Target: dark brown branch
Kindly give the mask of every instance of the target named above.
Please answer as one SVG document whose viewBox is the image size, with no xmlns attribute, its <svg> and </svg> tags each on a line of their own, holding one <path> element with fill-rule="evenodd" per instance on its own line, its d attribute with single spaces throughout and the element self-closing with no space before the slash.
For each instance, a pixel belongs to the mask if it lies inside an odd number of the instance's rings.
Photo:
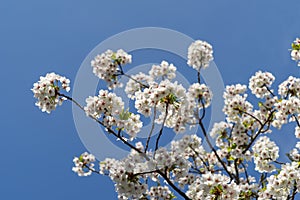
<svg viewBox="0 0 300 200">
<path fill-rule="evenodd" d="M 84 167 L 93 172 L 93 173 L 100 174 L 100 172 L 91 168 L 86 164 L 83 164 L 83 168 Z"/>
<path fill-rule="evenodd" d="M 267 119 L 259 129 L 254 137 L 250 142 L 247 147 L 246 147 L 242 153 L 244 154 L 245 153 L 248 151 L 258 136 L 263 132 L 264 127 L 268 122 L 269 124 L 269 120 L 271 120 L 272 116 L 274 111 L 272 111 L 269 115 Z"/>
<path fill-rule="evenodd" d="M 146 143 L 145 148 L 145 152 L 144 150 L 145 154 L 148 149 L 149 143 L 154 130 L 155 125 L 156 111 L 156 104 L 154 107 L 154 120 L 153 118 L 151 129 L 148 137 Z"/>
<path fill-rule="evenodd" d="M 272 96 L 272 97 L 276 96 L 274 94 L 267 85 L 264 84 L 263 87 L 265 87 Z"/>
<path fill-rule="evenodd" d="M 129 75 L 126 74 L 123 70 L 122 66 L 118 61 L 118 65 L 120 69 L 119 73 L 121 74 L 116 74 L 116 76 L 117 76 L 121 75 L 122 77 L 122 75 L 134 81 L 139 84 L 141 84 L 139 85 L 145 88 L 149 88 L 149 86 L 144 84 L 141 82 L 133 78 Z"/>
<path fill-rule="evenodd" d="M 291 199 L 292 200 L 294 200 L 297 193 L 297 185 L 295 180 L 294 183 L 292 194 Z"/>
<path fill-rule="evenodd" d="M 299 121 L 296 116 L 295 114 L 291 115 L 294 117 L 298 127 L 300 127 L 300 125 Z"/>
<path fill-rule="evenodd" d="M 159 173 L 167 182 L 172 188 L 186 200 L 193 200 L 191 199 L 190 198 L 186 196 L 186 194 L 177 187 L 176 187 L 172 181 L 167 177 L 167 175 L 160 171 L 158 171 L 158 175 Z"/>
<path fill-rule="evenodd" d="M 202 124 L 202 120 L 199 120 L 199 124 L 202 131 L 208 144 L 210 148 L 214 153 L 216 155 L 217 159 L 220 163 L 224 169 L 231 179 L 234 179 L 235 178 L 228 170 L 226 166 L 218 154 L 216 150 L 212 145 L 209 139 L 205 128 L 204 127 L 203 122 Z"/>
<path fill-rule="evenodd" d="M 155 157 L 155 152 L 156 152 L 158 148 L 158 144 L 161 136 L 162 136 L 163 131 L 166 119 L 167 119 L 168 113 L 169 104 L 167 103 L 166 102 L 166 107 L 165 114 L 162 124 L 159 134 L 157 138 L 155 148 L 154 155 Z"/>
<path fill-rule="evenodd" d="M 250 113 L 247 112 L 242 110 L 238 109 L 238 111 L 250 116 L 251 117 L 255 119 L 260 125 L 261 126 L 263 126 L 263 123 L 256 117 Z"/>
<path fill-rule="evenodd" d="M 199 85 L 201 81 L 200 76 L 201 78 L 200 73 L 200 68 L 197 74 L 197 78 Z"/>
</svg>

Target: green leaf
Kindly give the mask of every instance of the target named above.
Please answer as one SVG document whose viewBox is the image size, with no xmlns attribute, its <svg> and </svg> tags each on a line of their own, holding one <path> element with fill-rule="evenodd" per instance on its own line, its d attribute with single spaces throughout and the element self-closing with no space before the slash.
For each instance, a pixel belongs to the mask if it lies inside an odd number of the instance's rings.
<svg viewBox="0 0 300 200">
<path fill-rule="evenodd" d="M 81 155 L 80 154 L 79 161 L 83 162 L 83 156 Z"/>
<path fill-rule="evenodd" d="M 177 198 L 174 194 L 170 194 L 169 197 L 170 199 L 174 199 Z"/>
<path fill-rule="evenodd" d="M 112 60 L 114 60 L 115 62 L 116 58 L 116 53 L 113 53 L 112 57 L 111 55 Z"/>
<path fill-rule="evenodd" d="M 292 43 L 292 45 L 291 45 L 293 50 L 300 50 L 300 45 L 298 44 Z"/>
<path fill-rule="evenodd" d="M 228 159 L 228 161 L 234 161 L 234 159 L 231 155 Z"/>
<path fill-rule="evenodd" d="M 128 120 L 130 117 L 132 113 L 127 110 L 129 109 L 125 110 L 123 109 L 119 116 L 120 119 L 123 120 Z"/>
<path fill-rule="evenodd" d="M 234 142 L 231 147 L 233 149 L 235 149 L 237 146 L 236 142 L 235 144 Z"/>
</svg>

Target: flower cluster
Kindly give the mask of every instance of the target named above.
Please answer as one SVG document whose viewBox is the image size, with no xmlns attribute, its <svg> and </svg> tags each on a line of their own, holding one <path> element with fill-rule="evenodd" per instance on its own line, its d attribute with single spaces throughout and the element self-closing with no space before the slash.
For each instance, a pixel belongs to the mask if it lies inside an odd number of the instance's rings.
<svg viewBox="0 0 300 200">
<path fill-rule="evenodd" d="M 97 118 L 100 118 L 102 114 L 106 116 L 110 116 L 119 115 L 124 109 L 124 103 L 121 98 L 122 97 L 118 97 L 115 93 L 111 93 L 106 90 L 100 90 L 98 96 L 91 96 L 86 99 L 86 103 L 87 103 L 86 107 L 84 109 L 86 113 L 88 116 L 90 115 Z"/>
<path fill-rule="evenodd" d="M 254 162 L 256 166 L 255 169 L 259 172 L 271 172 L 275 170 L 275 165 L 274 165 L 270 163 L 277 160 L 279 156 L 279 149 L 277 145 L 267 137 L 266 136 L 262 136 L 256 141 L 252 148 L 252 149 L 254 153 Z"/>
<path fill-rule="evenodd" d="M 209 62 L 213 60 L 213 51 L 212 46 L 208 43 L 204 41 L 198 40 L 197 40 L 191 44 L 188 49 L 188 60 L 187 64 L 192 67 L 198 71 L 202 68 L 206 68 L 209 66 Z"/>
<path fill-rule="evenodd" d="M 300 103 L 300 99 L 296 97 L 290 97 L 289 99 L 285 99 L 281 100 L 274 104 L 277 111 L 275 114 L 275 119 L 272 124 L 273 126 L 277 128 L 281 128 L 282 125 L 287 123 L 288 122 L 288 118 L 291 114 L 293 117 L 292 119 L 291 117 L 291 122 L 294 118 L 294 116 L 299 114 L 300 113 L 300 109 L 299 107 Z"/>
<path fill-rule="evenodd" d="M 163 79 L 166 78 L 170 80 L 175 78 L 176 76 L 176 67 L 172 64 L 167 63 L 169 62 L 163 61 L 162 61 L 160 65 L 153 65 L 150 71 L 149 70 L 149 75 L 153 78 L 157 78 L 162 77 Z"/>
<path fill-rule="evenodd" d="M 273 93 L 273 91 L 269 91 L 269 89 L 274 81 L 275 79 L 275 78 L 272 74 L 268 72 L 263 72 L 259 71 L 255 73 L 255 75 L 250 78 L 249 83 L 249 87 L 252 93 L 258 98 L 262 98 L 266 97 L 270 95 L 270 92 Z"/>
<path fill-rule="evenodd" d="M 34 93 L 34 97 L 38 100 L 35 104 L 37 106 L 44 112 L 50 113 L 52 111 L 58 106 L 56 105 L 61 105 L 64 100 L 66 100 L 65 98 L 60 96 L 59 93 L 61 89 L 62 89 L 68 92 L 70 89 L 70 80 L 65 77 L 59 75 L 54 73 L 49 73 L 44 77 L 41 76 L 39 81 L 36 83 L 34 83 L 33 88 L 30 90 Z"/>
<path fill-rule="evenodd" d="M 148 193 L 148 185 L 146 182 L 147 178 L 152 174 L 149 172 L 153 170 L 153 165 L 142 156 L 138 153 L 136 151 L 132 150 L 130 154 L 125 158 L 121 160 L 117 160 L 108 158 L 101 162 L 100 163 L 100 173 L 108 175 L 115 183 L 116 190 L 118 193 L 118 199 L 141 199 L 144 195 Z M 141 150 L 144 148 L 140 143 L 135 146 Z"/>
<path fill-rule="evenodd" d="M 278 94 L 282 97 L 274 103 L 274 107 L 276 108 L 275 119 L 272 123 L 273 126 L 277 128 L 281 128 L 282 125 L 287 123 L 289 118 L 290 121 L 298 120 L 300 111 L 299 107 L 300 103 L 300 79 L 291 76 L 285 81 L 283 82 L 279 85 Z"/>
<path fill-rule="evenodd" d="M 170 200 L 174 198 L 174 196 L 170 190 L 167 186 L 158 186 L 156 187 L 151 187 L 149 192 L 148 193 L 149 195 L 151 200 L 161 199 L 166 200 Z"/>
<path fill-rule="evenodd" d="M 198 103 L 197 107 L 201 108 L 210 106 L 212 98 L 212 93 L 208 87 L 204 84 L 195 83 L 191 85 L 188 90 L 188 94 L 187 94 L 189 98 L 195 100 L 195 102 L 199 102 L 200 100 L 200 103 Z"/>
<path fill-rule="evenodd" d="M 119 199 L 174 199 L 178 195 L 183 198 L 196 200 L 213 199 L 295 199 L 300 190 L 300 144 L 298 140 L 295 146 L 287 155 L 289 162 L 280 162 L 279 148 L 269 136 L 275 128 L 279 129 L 285 124 L 289 122 L 296 124 L 294 134 L 296 139 L 300 139 L 300 79 L 291 76 L 280 84 L 277 96 L 272 88 L 275 78 L 271 73 L 259 71 L 249 79 L 249 90 L 260 100 L 255 104 L 250 103 L 246 85 L 237 84 L 227 86 L 223 94 L 224 100 L 223 112 L 226 116 L 224 120 L 214 124 L 212 130 L 206 130 L 206 125 L 204 119 L 207 108 L 212 104 L 212 93 L 207 85 L 200 82 L 191 84 L 186 90 L 180 83 L 172 81 L 176 76 L 176 67 L 163 60 L 160 65 L 153 65 L 148 74 L 141 73 L 134 75 L 129 75 L 124 73 L 122 66 L 131 62 L 131 56 L 122 50 L 115 52 L 108 50 L 91 61 L 93 72 L 101 79 L 105 80 L 108 84 L 109 89 L 119 86 L 118 77 L 125 75 L 128 79 L 125 91 L 135 109 L 125 109 L 122 98 L 107 90 L 100 90 L 98 96 L 91 96 L 86 99 L 86 106 L 82 107 L 73 99 L 61 93 L 61 90 L 70 91 L 70 81 L 66 78 L 51 72 L 40 79 L 31 89 L 38 100 L 36 104 L 41 110 L 49 113 L 65 100 L 70 100 L 80 107 L 90 117 L 106 128 L 109 133 L 131 148 L 130 154 L 120 160 L 108 158 L 100 162 L 99 171 L 95 166 L 95 156 L 86 152 L 73 159 L 75 166 L 71 169 L 80 176 L 90 176 L 93 172 L 108 176 L 115 184 L 115 188 Z M 188 64 L 198 71 L 198 79 L 200 70 L 209 66 L 209 62 L 213 59 L 211 45 L 206 42 L 197 40 L 191 44 L 188 50 Z M 176 134 L 195 126 L 199 128 L 194 135 L 185 135 L 177 141 L 172 141 L 170 147 L 158 146 L 160 137 L 171 127 Z M 140 115 L 136 113 L 149 117 L 152 124 L 145 146 L 141 140 L 135 144 L 123 135 L 123 131 L 132 139 L 136 138 L 137 134 L 143 126 Z M 297 38 L 292 45 L 292 59 L 300 63 L 300 39 Z M 156 124 L 160 124 L 161 128 L 157 139 L 153 142 L 152 132 Z M 257 171 L 261 175 L 259 179 L 250 175 L 251 171 Z"/>
<path fill-rule="evenodd" d="M 105 52 L 101 54 L 96 56 L 91 62 L 91 66 L 93 67 L 93 73 L 101 79 L 102 79 L 107 82 L 109 88 L 114 88 L 119 86 L 123 86 L 118 82 L 118 76 L 122 69 L 120 69 L 121 66 L 126 64 L 131 63 L 132 59 L 131 60 L 131 55 L 127 54 L 124 50 L 120 49 L 116 51 L 118 52 L 113 52 L 112 50 L 108 50 Z"/>
<path fill-rule="evenodd" d="M 186 92 L 182 85 L 179 85 L 177 82 L 173 83 L 167 79 L 162 81 L 158 84 L 154 84 L 147 88 L 142 91 L 135 92 L 135 96 L 136 100 L 135 102 L 135 106 L 138 112 L 146 116 L 150 116 L 153 108 L 161 113 L 155 121 L 155 122 L 159 124 L 165 123 L 166 126 L 172 128 L 175 126 L 178 117 L 182 116 L 182 109 L 187 101 L 185 101 L 186 97 Z"/>
<path fill-rule="evenodd" d="M 283 98 L 291 97 L 293 96 L 300 97 L 300 78 L 296 78 L 292 76 L 289 76 L 287 80 L 282 82 L 279 86 L 278 93 Z"/>
<path fill-rule="evenodd" d="M 108 158 L 101 162 L 100 163 L 100 173 L 106 174 L 116 183 L 115 186 L 116 190 L 119 199 L 138 199 L 142 197 L 146 192 L 148 188 L 147 184 L 141 181 L 139 175 L 136 174 L 143 171 L 147 166 L 142 164 L 144 161 L 140 156 L 135 154 L 132 154 L 128 156 L 128 158 L 120 161 L 113 159 Z"/>
<path fill-rule="evenodd" d="M 295 162 L 283 164 L 279 173 L 275 175 L 272 175 L 266 179 L 268 183 L 266 187 L 266 188 L 259 193 L 259 197 L 258 200 L 273 199 L 289 199 L 290 194 L 292 188 L 296 188 L 298 191 L 300 188 L 300 176 L 299 163 Z"/>
<path fill-rule="evenodd" d="M 215 123 L 210 133 L 211 137 L 214 138 L 219 136 L 224 137 L 226 134 L 227 136 L 227 129 L 231 127 L 230 124 L 229 124 L 225 122 L 222 121 L 218 123 Z"/>
<path fill-rule="evenodd" d="M 158 173 L 159 170 L 173 172 L 173 179 L 179 182 L 184 187 L 194 181 L 195 176 L 188 173 L 191 166 L 190 162 L 187 158 L 194 156 L 197 154 L 203 155 L 206 153 L 201 145 L 201 139 L 195 135 L 191 136 L 185 136 L 180 140 L 172 142 L 172 146 L 170 151 L 164 148 L 160 148 L 156 151 L 154 156 L 150 159 L 153 154 L 149 153 L 143 156 L 134 150 L 133 149 L 126 158 L 119 160 L 108 158 L 101 162 L 100 163 L 100 173 L 107 175 L 116 183 L 115 186 L 119 199 L 141 198 L 147 196 L 151 199 L 172 199 L 175 197 L 168 186 L 152 186 L 148 189 L 151 184 L 151 181 L 157 184 L 161 184 L 161 177 Z M 144 149 L 141 143 L 137 143 L 136 146 L 142 152 Z"/>
<path fill-rule="evenodd" d="M 135 138 L 137 133 L 139 132 L 142 126 L 142 122 L 140 120 L 140 116 L 136 114 L 124 110 L 124 103 L 121 98 L 114 93 L 109 92 L 106 90 L 100 90 L 98 96 L 91 96 L 86 99 L 87 104 L 84 108 L 85 112 L 86 112 L 87 116 L 91 116 L 97 119 L 103 117 L 103 122 L 105 126 L 110 128 L 116 126 L 121 130 L 123 129 L 129 134 L 131 139 Z"/>
<path fill-rule="evenodd" d="M 128 97 L 129 98 L 133 100 L 135 99 L 135 93 L 142 90 L 144 87 L 149 85 L 153 83 L 153 78 L 149 75 L 143 74 L 145 73 L 140 72 L 140 73 L 131 76 L 132 78 L 131 80 L 130 78 L 126 85 L 125 90 L 126 93 Z"/>
<path fill-rule="evenodd" d="M 230 122 L 235 122 L 240 121 L 241 118 L 246 116 L 248 112 L 249 113 L 252 113 L 253 106 L 250 102 L 246 101 L 247 95 L 242 93 L 246 92 L 246 87 L 247 86 L 238 84 L 236 85 L 226 86 L 226 91 L 225 91 L 223 96 L 225 105 L 224 106 L 223 111 L 227 116 L 227 121 Z"/>
<path fill-rule="evenodd" d="M 93 155 L 86 152 L 84 152 L 84 153 L 79 156 L 81 157 L 75 157 L 73 160 L 75 167 L 72 168 L 72 172 L 73 171 L 79 175 L 77 176 L 87 176 L 91 175 L 93 171 L 95 171 L 94 167 L 95 157 Z"/>
<path fill-rule="evenodd" d="M 230 181 L 230 178 L 224 175 L 220 174 L 206 173 L 201 176 L 201 178 L 197 178 L 194 183 L 191 184 L 187 193 L 188 197 L 194 200 L 211 199 L 222 199 L 227 200 L 238 199 L 240 191 L 239 187 L 233 182 Z"/>
<path fill-rule="evenodd" d="M 300 142 L 297 142 L 295 146 L 295 148 L 294 148 L 289 152 L 288 156 L 291 161 L 296 161 L 300 162 L 300 151 L 299 153 L 300 147 Z M 299 131 L 299 127 L 297 127 L 298 129 Z"/>
<path fill-rule="evenodd" d="M 298 66 L 300 66 L 300 61 L 299 63 L 300 59 L 300 39 L 298 38 L 296 38 L 294 42 L 293 42 L 291 46 L 292 46 L 291 55 L 291 59 L 297 62 L 298 62 Z"/>
</svg>

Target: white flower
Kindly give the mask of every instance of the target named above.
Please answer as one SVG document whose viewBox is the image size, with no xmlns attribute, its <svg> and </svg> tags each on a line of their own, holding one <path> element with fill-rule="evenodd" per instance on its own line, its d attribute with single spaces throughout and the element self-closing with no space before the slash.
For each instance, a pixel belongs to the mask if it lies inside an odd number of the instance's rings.
<svg viewBox="0 0 300 200">
<path fill-rule="evenodd" d="M 84 108 L 85 111 L 88 116 L 90 115 L 99 118 L 103 115 L 108 116 L 117 115 L 121 113 L 124 108 L 124 103 L 121 98 L 122 97 L 117 97 L 115 93 L 111 93 L 106 90 L 100 90 L 98 96 L 91 96 L 86 99 L 87 104 Z"/>
<path fill-rule="evenodd" d="M 190 66 L 191 66 L 198 71 L 202 68 L 206 68 L 209 66 L 209 62 L 213 60 L 213 53 L 212 46 L 208 43 L 204 41 L 198 40 L 197 40 L 191 44 L 188 49 L 188 60 L 187 64 Z"/>
<path fill-rule="evenodd" d="M 300 38 L 296 38 L 293 43 L 297 45 L 300 45 Z"/>
<path fill-rule="evenodd" d="M 126 85 L 125 90 L 126 93 L 128 97 L 129 98 L 133 100 L 135 99 L 135 93 L 142 90 L 144 87 L 144 85 L 148 85 L 147 86 L 153 83 L 153 78 L 150 76 L 145 74 L 141 72 L 138 74 L 130 76 L 133 78 L 131 80 L 130 78 Z"/>
<path fill-rule="evenodd" d="M 127 134 L 129 134 L 131 139 L 135 138 L 137 133 L 140 132 L 141 127 L 142 129 L 143 124 L 140 120 L 140 115 L 134 114 L 127 111 L 124 111 L 119 115 L 119 119 L 117 121 L 116 125 L 119 129 L 123 129 L 125 130 Z M 125 112 L 125 114 L 123 113 Z M 125 117 L 123 116 L 125 115 Z"/>
<path fill-rule="evenodd" d="M 297 62 L 298 62 L 298 66 L 300 66 L 300 39 L 298 38 L 297 37 L 293 43 L 292 43 L 291 58 L 293 60 Z"/>
<path fill-rule="evenodd" d="M 65 97 L 61 97 L 59 93 L 61 89 L 62 89 L 68 92 L 70 90 L 69 83 L 70 85 L 70 80 L 66 78 L 56 74 L 52 72 L 53 73 L 49 73 L 44 77 L 41 76 L 39 81 L 36 83 L 34 83 L 33 88 L 30 90 L 34 93 L 34 97 L 37 98 L 37 102 L 34 104 L 37 106 L 43 111 L 41 112 L 45 112 L 49 113 L 57 107 L 57 105 L 61 105 L 64 100 L 66 100 L 66 98 Z"/>
<path fill-rule="evenodd" d="M 277 110 L 277 111 L 275 114 L 275 119 L 272 124 L 273 126 L 277 128 L 281 128 L 282 125 L 287 123 L 288 122 L 288 118 L 289 116 L 294 114 L 297 115 L 300 113 L 300 99 L 294 96 L 293 96 L 288 99 L 284 99 L 274 104 L 274 105 Z M 293 118 L 290 119 L 293 120 Z"/>
<path fill-rule="evenodd" d="M 288 196 L 290 196 L 293 186 L 294 188 L 294 183 L 296 188 L 299 188 L 300 184 L 299 183 L 300 174 L 299 167 L 299 163 L 295 162 L 291 162 L 293 163 L 288 163 L 284 164 L 281 166 L 282 168 L 277 175 L 271 175 L 271 176 L 267 178 L 267 184 L 265 190 L 261 190 L 259 193 L 259 200 L 270 199 L 288 199 Z"/>
<path fill-rule="evenodd" d="M 76 166 L 72 168 L 72 172 L 73 171 L 79 175 L 77 176 L 87 176 L 91 175 L 93 171 L 95 171 L 94 167 L 95 157 L 93 155 L 86 152 L 84 152 L 79 158 L 77 157 L 74 158 L 73 161 L 75 165 Z"/>
<path fill-rule="evenodd" d="M 208 87 L 204 84 L 195 83 L 191 85 L 188 90 L 188 97 L 189 97 L 195 100 L 195 102 L 198 102 L 199 99 L 202 103 L 200 103 L 199 102 L 198 107 L 201 108 L 203 107 L 204 104 L 204 107 L 207 107 L 211 104 L 212 97 L 212 93 Z M 202 104 L 203 102 L 203 105 Z"/>
<path fill-rule="evenodd" d="M 289 156 L 287 156 L 291 159 L 290 160 L 297 162 L 299 162 L 300 160 L 300 151 L 299 153 L 300 147 L 300 142 L 297 142 L 295 146 L 295 148 L 294 148 L 289 152 Z"/>
<path fill-rule="evenodd" d="M 92 116 L 98 119 L 103 117 L 103 123 L 105 127 L 110 128 L 114 126 L 118 127 L 119 129 L 123 129 L 129 135 L 131 139 L 135 138 L 137 133 L 139 132 L 142 127 L 142 123 L 140 120 L 140 115 L 134 114 L 128 111 L 129 110 L 124 110 L 124 103 L 121 97 L 119 97 L 114 93 L 109 92 L 106 90 L 100 90 L 98 96 L 91 96 L 86 99 L 87 104 L 84 108 L 85 112 L 86 112 L 87 116 Z"/>
<path fill-rule="evenodd" d="M 200 200 L 217 199 L 217 198 L 229 200 L 234 199 L 238 199 L 239 194 L 240 190 L 238 186 L 234 182 L 230 181 L 230 178 L 224 175 L 220 174 L 215 174 L 208 172 L 210 173 L 203 174 L 201 178 L 199 177 L 190 185 L 187 192 L 186 193 L 188 197 L 194 200 Z"/>
<path fill-rule="evenodd" d="M 187 110 L 189 101 L 186 101 L 186 91 L 184 87 L 176 82 L 174 84 L 167 79 L 162 81 L 158 84 L 156 83 L 152 84 L 149 88 L 145 88 L 143 91 L 139 91 L 135 93 L 135 99 L 136 97 L 135 106 L 138 112 L 148 117 L 151 113 L 154 108 L 158 114 L 160 113 L 158 117 L 155 122 L 161 125 L 166 117 L 164 125 L 170 128 L 174 128 L 179 131 L 184 130 L 184 125 L 178 121 L 185 122 L 185 116 L 190 118 L 190 111 Z M 167 114 L 167 117 L 164 116 Z"/>
<path fill-rule="evenodd" d="M 295 77 L 289 76 L 287 80 L 283 82 L 279 85 L 278 93 L 280 94 L 282 98 L 285 98 L 289 96 L 293 96 L 300 97 L 300 79 Z"/>
<path fill-rule="evenodd" d="M 249 87 L 252 93 L 258 98 L 262 98 L 266 97 L 270 95 L 270 93 L 268 90 L 268 89 L 272 84 L 274 82 L 275 78 L 272 74 L 268 72 L 263 72 L 259 71 L 255 73 L 255 75 L 250 78 L 249 83 Z M 272 89 L 271 92 L 273 92 Z"/>
<path fill-rule="evenodd" d="M 121 72 L 120 68 L 121 66 L 126 64 L 131 63 L 131 55 L 127 54 L 124 50 L 120 49 L 116 51 L 118 52 L 113 52 L 112 50 L 108 50 L 105 52 L 101 54 L 96 56 L 91 62 L 91 66 L 93 67 L 93 73 L 101 79 L 102 79 L 107 82 L 109 89 L 110 89 L 123 86 L 118 82 L 118 75 L 122 75 L 119 73 Z"/>
<path fill-rule="evenodd" d="M 153 186 L 149 189 L 151 190 L 147 193 L 149 194 L 151 200 L 161 199 L 166 200 L 172 199 L 172 193 L 169 188 L 170 187 L 164 186 Z"/>
<path fill-rule="evenodd" d="M 256 170 L 261 173 L 266 172 L 270 172 L 275 171 L 276 168 L 275 167 L 271 162 L 276 161 L 276 160 L 279 156 L 279 149 L 277 145 L 267 137 L 266 136 L 262 136 L 256 141 L 252 148 L 254 155 L 255 170 Z"/>
<path fill-rule="evenodd" d="M 246 101 L 246 97 L 245 96 L 237 95 L 235 96 L 229 100 L 225 100 L 225 104 L 223 108 L 223 112 L 227 115 L 227 121 L 232 122 L 236 122 L 240 120 L 242 119 L 240 118 L 247 116 L 246 112 L 247 113 L 252 113 L 253 106 L 252 105 L 250 102 Z"/>
<path fill-rule="evenodd" d="M 176 76 L 176 67 L 172 64 L 167 63 L 169 62 L 163 61 L 162 61 L 160 65 L 153 65 L 150 71 L 149 70 L 149 75 L 153 78 L 160 78 L 160 77 L 169 79 L 170 80 L 175 78 Z"/>
<path fill-rule="evenodd" d="M 139 199 L 147 192 L 148 186 L 143 180 L 148 176 L 148 174 L 142 175 L 135 175 L 135 174 L 149 171 L 147 168 L 146 160 L 134 151 L 134 150 L 124 159 L 119 161 L 114 159 L 106 158 L 104 161 L 100 162 L 100 173 L 108 175 L 115 184 L 116 191 L 119 199 Z"/>
<path fill-rule="evenodd" d="M 224 91 L 223 97 L 226 103 L 226 101 L 231 101 L 233 97 L 234 99 L 235 97 L 235 96 L 244 94 L 245 95 L 243 95 L 246 99 L 247 95 L 245 94 L 243 93 L 245 93 L 247 89 L 247 86 L 245 85 L 238 84 L 234 85 L 226 86 L 225 93 Z"/>
<path fill-rule="evenodd" d="M 230 128 L 231 126 L 231 125 L 227 123 L 222 121 L 223 122 L 215 123 L 210 133 L 210 136 L 214 138 L 218 136 L 226 135 L 227 133 L 226 129 Z"/>
<path fill-rule="evenodd" d="M 300 59 L 300 51 L 298 50 L 292 50 L 291 52 L 291 56 L 292 60 L 299 61 Z"/>
</svg>

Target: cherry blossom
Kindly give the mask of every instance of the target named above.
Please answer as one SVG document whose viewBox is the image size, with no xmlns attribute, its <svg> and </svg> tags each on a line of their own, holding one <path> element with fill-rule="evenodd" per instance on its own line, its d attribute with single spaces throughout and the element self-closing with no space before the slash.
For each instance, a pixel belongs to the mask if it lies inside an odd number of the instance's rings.
<svg viewBox="0 0 300 200">
<path fill-rule="evenodd" d="M 120 49 L 115 52 L 111 51 L 113 50 L 108 50 L 105 52 L 96 56 L 91 62 L 91 66 L 93 67 L 93 73 L 98 77 L 103 80 L 107 82 L 109 88 L 111 89 L 116 87 L 120 87 L 123 85 L 118 82 L 118 76 L 121 71 L 122 73 L 122 69 L 120 69 L 121 66 L 132 62 L 131 55 L 127 54 L 124 50 Z"/>
<path fill-rule="evenodd" d="M 198 40 L 197 40 L 191 44 L 188 49 L 188 60 L 187 64 L 192 67 L 198 71 L 202 68 L 206 69 L 209 65 L 209 62 L 213 60 L 213 57 L 212 52 L 213 54 L 212 46 L 208 43 L 204 41 Z"/>
<path fill-rule="evenodd" d="M 213 94 L 208 84 L 200 82 L 200 69 L 209 67 L 209 63 L 213 58 L 212 46 L 206 42 L 197 40 L 188 47 L 188 64 L 195 69 L 198 82 L 190 84 L 188 88 L 183 87 L 181 83 L 173 80 L 176 76 L 176 67 L 166 61 L 152 67 L 147 74 L 141 72 L 133 75 L 126 74 L 122 66 L 131 63 L 131 55 L 121 49 L 115 52 L 109 50 L 96 56 L 91 62 L 94 74 L 107 83 L 109 89 L 121 86 L 119 80 L 123 75 L 128 79 L 125 89 L 128 99 L 135 108 L 125 108 L 123 99 L 110 90 L 100 89 L 98 95 L 86 97 L 86 106 L 81 106 L 76 100 L 63 93 L 70 90 L 70 80 L 54 73 L 48 73 L 33 85 L 32 91 L 37 100 L 36 105 L 44 112 L 50 113 L 65 100 L 69 100 L 81 109 L 89 117 L 105 129 L 109 135 L 130 149 L 128 155 L 121 159 L 107 158 L 99 162 L 99 168 L 95 156 L 86 152 L 73 159 L 74 165 L 72 169 L 78 176 L 88 176 L 94 173 L 107 176 L 114 182 L 116 191 L 119 199 L 163 199 L 167 200 L 176 198 L 189 200 L 216 199 L 284 199 L 295 200 L 300 190 L 300 124 L 300 78 L 291 76 L 278 85 L 278 91 L 274 90 L 273 85 L 275 78 L 270 72 L 257 71 L 249 80 L 249 92 L 247 86 L 239 83 L 227 86 L 223 94 L 224 102 L 223 111 L 226 117 L 213 125 L 212 129 L 208 130 L 205 121 L 206 114 L 213 101 Z M 279 153 L 280 149 L 270 135 L 289 123 L 295 128 L 291 134 L 295 136 L 296 144 L 286 153 L 288 161 L 282 162 Z M 181 139 L 171 141 L 170 147 L 160 146 L 160 137 L 165 134 L 172 134 L 172 129 L 175 134 L 184 134 Z M 138 134 L 143 128 L 143 116 L 151 121 L 152 128 L 146 132 L 148 136 L 146 140 L 139 140 Z M 291 54 L 292 59 L 300 63 L 300 38 L 293 41 Z M 160 126 L 158 137 L 152 135 L 155 126 Z M 185 131 L 197 126 L 195 133 L 188 135 Z"/>
<path fill-rule="evenodd" d="M 52 111 L 59 105 L 61 105 L 64 100 L 66 100 L 66 98 L 60 96 L 60 91 L 61 89 L 66 91 L 69 92 L 70 88 L 69 83 L 70 85 L 70 80 L 65 77 L 59 75 L 52 72 L 53 73 L 47 73 L 45 77 L 41 76 L 39 81 L 36 83 L 34 83 L 33 88 L 30 90 L 34 93 L 34 97 L 38 100 L 35 104 L 37 106 L 44 112 L 50 113 Z"/>
</svg>

